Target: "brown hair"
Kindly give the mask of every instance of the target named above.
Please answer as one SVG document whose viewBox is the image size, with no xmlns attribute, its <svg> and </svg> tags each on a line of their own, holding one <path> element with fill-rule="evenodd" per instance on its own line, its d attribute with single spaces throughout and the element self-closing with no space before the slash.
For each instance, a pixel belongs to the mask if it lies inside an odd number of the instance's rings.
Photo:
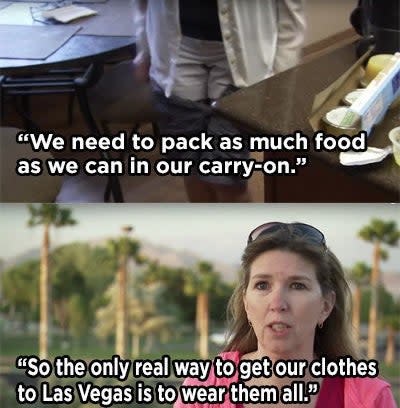
<svg viewBox="0 0 400 408">
<path fill-rule="evenodd" d="M 230 300 L 228 307 L 228 320 L 229 324 L 228 341 L 224 351 L 238 351 L 243 354 L 257 350 L 257 340 L 254 331 L 248 322 L 243 299 L 249 283 L 251 266 L 255 259 L 264 252 L 276 249 L 296 253 L 311 262 L 316 268 L 316 273 L 323 295 L 333 291 L 337 297 L 333 309 L 322 328 L 316 328 L 314 344 L 314 352 L 319 356 L 325 355 L 331 358 L 335 358 L 346 355 L 357 356 L 350 332 L 351 325 L 348 319 L 350 306 L 350 291 L 344 276 L 343 268 L 334 254 L 321 243 L 317 245 L 306 237 L 297 233 L 295 228 L 288 224 L 274 232 L 266 235 L 262 235 L 247 245 L 242 257 L 242 271 L 240 280 Z"/>
</svg>

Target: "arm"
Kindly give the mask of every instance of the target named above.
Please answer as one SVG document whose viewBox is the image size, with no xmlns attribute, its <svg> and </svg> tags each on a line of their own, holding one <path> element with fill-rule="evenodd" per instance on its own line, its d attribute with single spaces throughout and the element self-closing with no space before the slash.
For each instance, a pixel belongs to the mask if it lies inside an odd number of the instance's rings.
<svg viewBox="0 0 400 408">
<path fill-rule="evenodd" d="M 276 73 L 290 68 L 298 62 L 302 45 L 304 40 L 305 26 L 304 4 L 304 0 L 277 0 L 278 28 L 278 33 L 277 48 L 274 63 L 274 72 Z"/>
<path fill-rule="evenodd" d="M 392 393 L 389 385 L 387 387 L 383 388 L 376 399 L 374 405 L 372 405 L 376 408 L 396 408 L 397 406 Z"/>
</svg>

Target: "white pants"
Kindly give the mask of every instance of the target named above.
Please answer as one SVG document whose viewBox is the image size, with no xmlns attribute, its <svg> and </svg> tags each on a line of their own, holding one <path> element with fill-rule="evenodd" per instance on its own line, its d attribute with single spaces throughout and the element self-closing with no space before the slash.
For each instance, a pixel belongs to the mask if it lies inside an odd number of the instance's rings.
<svg viewBox="0 0 400 408">
<path fill-rule="evenodd" d="M 209 99 L 213 100 L 218 99 L 229 86 L 233 86 L 233 81 L 226 55 L 223 42 L 201 40 L 182 36 L 176 68 L 174 74 L 174 84 L 172 90 L 172 95 L 185 99 L 196 101 Z"/>
</svg>

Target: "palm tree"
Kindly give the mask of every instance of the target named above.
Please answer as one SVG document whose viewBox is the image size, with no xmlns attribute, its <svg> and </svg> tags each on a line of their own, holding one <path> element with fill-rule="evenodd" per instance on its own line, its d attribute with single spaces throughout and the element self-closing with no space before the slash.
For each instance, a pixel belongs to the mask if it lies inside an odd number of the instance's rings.
<svg viewBox="0 0 400 408">
<path fill-rule="evenodd" d="M 160 283 L 156 283 L 144 285 L 139 285 L 134 283 L 130 288 L 129 308 L 130 324 L 129 328 L 132 335 L 132 348 L 131 355 L 135 358 L 140 355 L 140 348 L 141 338 L 145 337 L 147 341 L 146 347 L 146 351 L 150 351 L 155 337 L 159 338 L 161 342 L 166 342 L 173 336 L 177 334 L 176 323 L 176 318 L 164 309 L 164 305 L 159 302 L 164 286 Z"/>
<path fill-rule="evenodd" d="M 398 307 L 396 312 L 394 310 L 393 314 L 389 314 L 384 316 L 381 321 L 381 326 L 387 330 L 387 341 L 385 357 L 385 363 L 388 365 L 393 365 L 395 358 L 395 338 L 396 334 L 400 329 L 400 322 L 399 313 L 400 311 Z"/>
<path fill-rule="evenodd" d="M 48 359 L 48 337 L 49 315 L 49 286 L 50 282 L 49 275 L 49 258 L 50 236 L 50 227 L 53 226 L 57 228 L 69 225 L 76 225 L 76 220 L 71 217 L 71 209 L 62 208 L 55 204 L 42 204 L 38 205 L 28 205 L 30 216 L 28 224 L 31 228 L 38 225 L 43 225 L 44 230 L 41 250 L 39 291 L 40 303 L 40 319 L 39 342 L 39 355 L 41 359 Z"/>
<path fill-rule="evenodd" d="M 159 338 L 161 342 L 165 342 L 176 333 L 176 324 L 174 316 L 167 313 L 162 308 L 163 306 L 159 302 L 161 291 L 161 284 L 157 283 L 153 284 L 139 284 L 134 278 L 127 293 L 127 300 L 129 319 L 129 329 L 132 335 L 132 357 L 138 357 L 140 354 L 140 348 L 141 338 L 145 337 L 151 342 L 154 337 Z M 105 338 L 114 332 L 116 324 L 115 317 L 115 313 L 118 306 L 118 290 L 117 286 L 114 282 L 107 290 L 107 296 L 109 303 L 105 306 L 97 310 L 96 315 L 97 324 L 95 330 L 96 334 L 101 338 Z"/>
<path fill-rule="evenodd" d="M 161 283 L 164 289 L 162 296 L 164 303 L 170 307 L 175 308 L 174 313 L 178 319 L 185 321 L 192 320 L 195 313 L 193 309 L 192 295 L 187 294 L 184 290 L 187 277 L 191 272 L 188 268 L 180 267 L 173 267 L 164 265 L 160 265 L 158 261 L 146 261 L 147 267 L 143 269 L 138 277 L 139 282 L 150 284 L 157 282 Z"/>
<path fill-rule="evenodd" d="M 118 299 L 116 310 L 116 335 L 115 346 L 116 354 L 123 358 L 127 358 L 127 349 L 128 319 L 127 288 L 127 265 L 128 259 L 132 257 L 138 263 L 143 263 L 143 258 L 139 255 L 140 245 L 138 241 L 130 239 L 128 235 L 132 230 L 132 226 L 125 226 L 122 228 L 123 236 L 117 240 L 109 240 L 107 244 L 108 245 L 109 253 L 116 259 L 118 264 L 117 271 Z"/>
<path fill-rule="evenodd" d="M 4 302 L 4 296 L 1 294 L 3 294 L 2 285 L 2 278 L 4 269 L 4 265 L 5 265 L 4 259 L 0 258 L 0 308 L 2 305 L 1 303 Z"/>
<path fill-rule="evenodd" d="M 373 255 L 373 259 L 371 277 L 371 301 L 369 313 L 368 336 L 368 350 L 367 354 L 369 359 L 376 359 L 377 318 L 378 294 L 378 287 L 380 280 L 380 262 L 382 258 L 382 244 L 393 246 L 397 245 L 400 236 L 400 232 L 395 221 L 385 221 L 375 218 L 370 221 L 371 222 L 359 231 L 359 237 L 368 242 L 372 242 L 374 246 Z"/>
<path fill-rule="evenodd" d="M 40 265 L 39 260 L 29 260 L 12 267 L 6 270 L 3 274 L 1 279 L 3 294 L 3 300 L 5 307 L 7 304 L 9 311 L 9 317 L 14 320 L 17 312 L 24 323 L 32 319 L 35 314 L 36 314 L 38 305 L 38 295 L 37 291 L 32 291 L 32 287 L 38 287 L 39 283 L 39 277 Z"/>
<path fill-rule="evenodd" d="M 366 264 L 362 262 L 358 262 L 352 268 L 349 275 L 349 279 L 353 282 L 355 287 L 353 293 L 352 323 L 354 332 L 354 338 L 357 345 L 359 343 L 360 335 L 360 319 L 361 303 L 362 287 L 366 285 L 370 279 L 371 273 L 371 267 Z"/>
<path fill-rule="evenodd" d="M 196 335 L 198 339 L 199 353 L 201 358 L 206 359 L 208 358 L 208 341 L 209 319 L 209 304 L 208 300 L 209 296 L 209 292 L 217 286 L 219 282 L 219 276 L 210 262 L 200 261 L 196 265 L 194 273 L 188 273 L 185 284 L 185 291 L 187 294 L 196 295 Z"/>
</svg>

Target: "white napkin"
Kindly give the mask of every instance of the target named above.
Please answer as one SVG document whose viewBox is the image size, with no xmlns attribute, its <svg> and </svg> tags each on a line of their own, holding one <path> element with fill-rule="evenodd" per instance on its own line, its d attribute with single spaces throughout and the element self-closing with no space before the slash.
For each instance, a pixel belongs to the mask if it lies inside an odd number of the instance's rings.
<svg viewBox="0 0 400 408">
<path fill-rule="evenodd" d="M 42 12 L 42 16 L 46 18 L 53 18 L 63 23 L 67 23 L 76 19 L 97 14 L 97 11 L 91 9 L 83 6 L 70 5 L 68 6 L 62 7 L 50 10 L 44 11 Z"/>
</svg>

